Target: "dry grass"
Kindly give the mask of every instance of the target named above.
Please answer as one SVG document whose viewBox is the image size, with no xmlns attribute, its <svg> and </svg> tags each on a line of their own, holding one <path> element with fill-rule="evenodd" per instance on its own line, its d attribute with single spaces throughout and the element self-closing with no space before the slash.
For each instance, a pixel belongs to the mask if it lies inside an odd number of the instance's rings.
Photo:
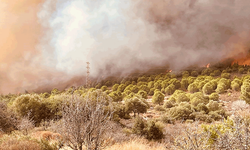
<svg viewBox="0 0 250 150">
<path fill-rule="evenodd" d="M 116 144 L 110 147 L 105 149 L 106 150 L 166 150 L 166 148 L 162 145 L 154 143 L 149 143 L 145 140 L 141 139 L 137 139 L 135 140 L 131 140 L 131 141 L 119 144 Z"/>
<path fill-rule="evenodd" d="M 29 140 L 21 140 L 14 138 L 10 138 L 2 142 L 0 146 L 0 150 L 41 150 L 41 149 L 40 145 L 36 142 Z"/>
<path fill-rule="evenodd" d="M 48 141 L 53 140 L 60 140 L 62 138 L 60 134 L 51 132 L 49 131 L 39 131 L 34 133 L 33 132 L 32 137 L 33 137 L 37 139 L 50 140 Z"/>
</svg>

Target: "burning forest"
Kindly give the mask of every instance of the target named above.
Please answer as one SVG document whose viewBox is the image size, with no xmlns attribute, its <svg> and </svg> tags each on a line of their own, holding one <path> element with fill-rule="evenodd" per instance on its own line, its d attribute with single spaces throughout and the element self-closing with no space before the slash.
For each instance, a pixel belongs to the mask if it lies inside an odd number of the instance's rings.
<svg viewBox="0 0 250 150">
<path fill-rule="evenodd" d="M 74 150 L 130 150 L 201 149 L 250 149 L 249 139 L 250 93 L 250 1 L 242 0 L 105 0 L 0 0 L 0 141 L 0 150 L 63 150 L 67 149 Z"/>
</svg>

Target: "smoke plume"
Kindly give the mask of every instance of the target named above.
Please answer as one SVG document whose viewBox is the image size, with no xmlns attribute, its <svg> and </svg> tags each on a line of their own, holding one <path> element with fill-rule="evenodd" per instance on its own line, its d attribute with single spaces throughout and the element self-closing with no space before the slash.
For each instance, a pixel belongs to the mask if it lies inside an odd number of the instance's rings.
<svg viewBox="0 0 250 150">
<path fill-rule="evenodd" d="M 0 63 L 0 92 L 5 94 L 11 92 L 22 92 L 25 90 L 41 90 L 50 89 L 53 87 L 64 87 L 75 84 L 83 84 L 84 77 L 86 70 L 86 60 L 91 63 L 91 77 L 109 76 L 116 74 L 126 75 L 136 70 L 145 71 L 156 66 L 168 65 L 172 70 L 180 70 L 193 65 L 205 65 L 208 63 L 215 63 L 230 58 L 244 62 L 249 62 L 244 57 L 248 54 L 250 38 L 250 10 L 248 9 L 250 5 L 250 1 L 241 0 L 193 0 L 106 0 L 20 0 L 15 2 L 7 0 L 0 0 L 0 44 L 1 48 Z"/>
</svg>

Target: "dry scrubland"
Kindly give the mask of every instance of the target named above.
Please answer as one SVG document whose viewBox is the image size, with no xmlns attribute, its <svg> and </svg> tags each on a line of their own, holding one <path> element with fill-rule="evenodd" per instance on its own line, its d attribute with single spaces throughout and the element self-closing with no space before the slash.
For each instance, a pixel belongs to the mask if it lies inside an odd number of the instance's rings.
<svg viewBox="0 0 250 150">
<path fill-rule="evenodd" d="M 91 88 L 77 87 L 79 88 L 72 87 L 63 91 L 54 89 L 50 92 L 42 93 L 35 93 L 2 95 L 0 98 L 0 150 L 53 150 L 60 149 L 64 150 L 73 149 L 78 150 L 82 149 L 129 150 L 141 150 L 186 149 L 190 150 L 209 149 L 250 149 L 250 133 L 249 129 L 250 117 L 249 109 L 250 97 L 250 66 L 241 66 L 236 63 L 231 66 L 225 67 L 215 67 L 184 71 L 177 73 L 166 73 L 147 75 L 133 76 L 121 79 L 116 78 L 112 78 L 96 83 L 92 83 Z"/>
</svg>

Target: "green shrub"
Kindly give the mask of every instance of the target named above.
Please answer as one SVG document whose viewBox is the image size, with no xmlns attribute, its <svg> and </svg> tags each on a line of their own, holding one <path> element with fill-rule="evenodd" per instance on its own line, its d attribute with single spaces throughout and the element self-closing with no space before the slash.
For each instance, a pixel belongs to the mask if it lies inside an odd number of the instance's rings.
<svg viewBox="0 0 250 150">
<path fill-rule="evenodd" d="M 148 94 L 149 96 L 153 96 L 154 94 L 155 89 L 153 88 L 151 88 Z"/>
<path fill-rule="evenodd" d="M 154 88 L 154 81 L 150 81 L 148 84 L 148 87 L 151 88 L 149 89 Z"/>
<path fill-rule="evenodd" d="M 222 73 L 221 76 L 223 78 L 230 79 L 231 75 L 230 73 Z"/>
<path fill-rule="evenodd" d="M 216 111 L 221 109 L 219 103 L 216 101 L 210 100 L 208 104 L 206 105 L 210 112 L 211 111 Z"/>
<path fill-rule="evenodd" d="M 189 76 L 190 75 L 188 71 L 183 71 L 182 74 L 183 79 L 184 78 Z"/>
<path fill-rule="evenodd" d="M 162 89 L 164 89 L 170 85 L 169 82 L 171 80 L 164 80 L 161 84 Z"/>
<path fill-rule="evenodd" d="M 208 115 L 216 121 L 218 121 L 222 119 L 223 117 L 215 111 L 211 111 L 211 113 L 210 111 Z"/>
<path fill-rule="evenodd" d="M 129 116 L 129 112 L 126 111 L 126 108 L 124 104 L 116 103 L 115 102 L 114 109 L 113 118 L 115 121 L 119 121 L 119 118 L 128 119 L 132 118 Z"/>
<path fill-rule="evenodd" d="M 154 121 L 152 120 L 146 123 L 142 118 L 137 117 L 135 120 L 134 127 L 133 125 L 132 132 L 141 136 L 144 136 L 145 135 L 148 140 L 158 140 L 162 139 L 164 135 L 163 134 L 162 128 Z"/>
<path fill-rule="evenodd" d="M 193 83 L 196 79 L 197 78 L 193 77 L 190 76 L 186 79 L 188 79 L 188 84 L 189 84 Z"/>
<path fill-rule="evenodd" d="M 125 84 L 120 84 L 118 87 L 117 91 L 121 92 L 121 93 L 125 90 L 126 86 Z"/>
<path fill-rule="evenodd" d="M 157 89 L 161 90 L 162 86 L 161 88 L 161 83 L 159 81 L 154 83 L 154 88 Z"/>
<path fill-rule="evenodd" d="M 236 91 L 240 91 L 241 87 L 238 83 L 232 83 L 231 86 L 232 90 Z"/>
<path fill-rule="evenodd" d="M 190 100 L 186 95 L 185 93 L 181 93 L 177 95 L 176 98 L 176 102 L 178 103 L 185 102 L 189 102 Z"/>
<path fill-rule="evenodd" d="M 239 68 L 238 71 L 241 75 L 242 74 L 246 73 L 244 68 Z"/>
<path fill-rule="evenodd" d="M 204 80 L 205 81 L 198 82 L 198 87 L 199 91 L 202 91 L 202 89 L 207 82 Z"/>
<path fill-rule="evenodd" d="M 209 96 L 209 100 L 218 101 L 219 99 L 219 94 L 217 93 L 213 93 Z"/>
<path fill-rule="evenodd" d="M 161 115 L 160 120 L 164 123 L 173 124 L 175 120 L 171 117 L 170 116 L 168 113 L 163 114 L 165 115 Z"/>
<path fill-rule="evenodd" d="M 220 76 L 221 75 L 221 71 L 219 70 L 214 70 L 214 72 L 213 72 L 215 76 Z"/>
<path fill-rule="evenodd" d="M 176 89 L 174 85 L 172 84 L 171 84 L 165 89 L 165 93 L 169 95 L 173 94 L 174 93 Z"/>
<path fill-rule="evenodd" d="M 141 89 L 138 93 L 138 95 L 142 96 L 142 98 L 147 99 L 147 92 L 142 90 Z"/>
<path fill-rule="evenodd" d="M 148 108 L 149 108 L 149 105 L 145 99 L 137 97 L 132 97 L 134 98 L 126 99 L 125 102 L 125 108 L 126 112 L 132 112 L 134 113 L 134 117 L 136 113 L 146 113 Z"/>
<path fill-rule="evenodd" d="M 157 105 L 153 108 L 157 111 L 166 111 L 166 110 L 163 106 Z"/>
<path fill-rule="evenodd" d="M 150 89 L 149 87 L 145 85 L 141 85 L 139 88 L 139 89 L 144 91 L 148 93 L 149 93 Z"/>
<path fill-rule="evenodd" d="M 172 83 L 175 87 L 175 89 L 179 89 L 181 86 L 181 84 L 179 80 L 175 78 L 174 78 L 169 81 L 170 86 Z"/>
<path fill-rule="evenodd" d="M 186 102 L 183 102 L 179 104 L 179 106 L 174 107 L 170 108 L 169 113 L 169 114 L 171 118 L 179 120 L 180 119 L 185 119 L 183 120 L 189 119 L 190 116 L 189 115 L 194 111 L 191 109 L 191 105 L 190 104 Z"/>
<path fill-rule="evenodd" d="M 209 115 L 202 111 L 203 112 L 192 112 L 194 113 L 190 114 L 190 118 L 192 118 L 194 120 L 199 121 L 203 121 L 209 123 L 211 123 L 213 120 Z"/>
<path fill-rule="evenodd" d="M 211 75 L 209 74 L 213 71 L 209 68 L 207 68 L 203 70 L 202 71 L 201 75 Z"/>
<path fill-rule="evenodd" d="M 215 91 L 215 85 L 214 87 L 213 83 L 209 82 L 207 83 L 206 83 L 202 89 L 203 93 L 208 95 L 212 93 L 213 93 L 214 89 Z"/>
<path fill-rule="evenodd" d="M 231 83 L 230 79 L 221 78 L 218 82 L 218 86 L 217 87 L 216 92 L 220 94 L 225 92 L 225 90 L 229 89 L 231 87 Z"/>
<path fill-rule="evenodd" d="M 138 93 L 139 89 L 136 85 L 134 85 L 131 87 L 131 91 L 134 93 Z"/>
<path fill-rule="evenodd" d="M 236 91 L 240 91 L 241 85 L 242 85 L 242 81 L 240 79 L 236 78 L 231 82 L 231 86 L 232 90 Z"/>
<path fill-rule="evenodd" d="M 188 84 L 188 79 L 186 78 L 182 78 L 181 83 L 181 88 L 186 90 L 188 88 L 189 82 Z"/>
<path fill-rule="evenodd" d="M 138 135 L 142 135 L 141 136 L 146 134 L 147 133 L 146 129 L 147 125 L 145 121 L 141 118 L 137 116 L 138 117 L 136 117 L 134 122 L 135 122 L 133 127 L 132 130 L 133 133 Z"/>
<path fill-rule="evenodd" d="M 205 112 L 206 114 L 209 113 L 209 109 L 207 107 L 204 103 L 200 103 L 195 107 L 197 111 L 201 112 Z"/>
<path fill-rule="evenodd" d="M 168 100 L 166 101 L 165 102 L 163 106 L 165 108 L 170 108 L 174 107 L 175 102 L 173 101 Z"/>
<path fill-rule="evenodd" d="M 144 76 L 140 77 L 139 77 L 137 81 L 137 83 L 140 82 L 147 82 L 148 78 Z"/>
<path fill-rule="evenodd" d="M 147 125 L 147 129 L 146 138 L 150 140 L 159 140 L 163 138 L 164 136 L 164 135 L 162 130 L 163 129 L 158 126 L 157 125 L 155 121 L 149 121 Z"/>
<path fill-rule="evenodd" d="M 107 86 L 103 86 L 102 85 L 101 90 L 104 91 L 108 90 L 108 87 Z"/>
<path fill-rule="evenodd" d="M 185 92 L 181 90 L 176 90 L 173 95 L 169 98 L 170 101 L 174 101 L 178 103 L 184 102 L 186 102 L 184 101 L 189 102 L 190 98 L 189 100 L 189 97 L 187 97 Z"/>
<path fill-rule="evenodd" d="M 191 95 L 190 96 L 190 103 L 194 106 L 196 106 L 201 103 L 206 104 L 208 103 L 209 99 L 206 95 L 205 97 L 202 92 L 199 92 L 195 93 Z"/>
<path fill-rule="evenodd" d="M 122 101 L 122 96 L 121 92 L 115 91 L 111 92 L 109 95 L 112 99 L 115 103 L 116 102 Z M 129 94 L 130 94 L 130 93 L 129 92 Z"/>
<path fill-rule="evenodd" d="M 1 102 L 0 100 L 0 132 L 10 132 L 14 130 L 15 130 L 16 126 L 16 121 L 15 116 L 8 108 L 6 103 L 5 102 Z"/>
<path fill-rule="evenodd" d="M 199 91 L 198 84 L 199 83 L 193 82 L 195 83 L 191 83 L 188 87 L 188 91 L 192 93 L 198 92 Z"/>
<path fill-rule="evenodd" d="M 53 110 L 52 106 L 55 106 L 53 102 L 43 100 L 39 95 L 35 94 L 25 94 L 27 95 L 22 95 L 16 98 L 16 99 L 14 102 L 14 106 L 16 113 L 22 117 L 23 117 L 27 116 L 29 113 L 29 117 L 33 119 L 36 124 L 38 124 L 43 120 L 47 119 L 51 119 L 55 114 L 57 112 L 53 112 L 57 110 Z"/>
<path fill-rule="evenodd" d="M 156 91 L 153 96 L 152 98 L 152 102 L 155 104 L 161 104 L 164 100 L 164 94 L 162 92 L 158 91 Z"/>
<path fill-rule="evenodd" d="M 205 134 L 206 132 L 208 136 L 209 134 L 209 138 L 208 140 L 209 144 L 213 145 L 216 140 L 217 142 L 217 139 L 227 131 L 232 131 L 234 124 L 233 120 L 232 120 L 228 118 L 227 119 L 226 121 L 225 119 L 223 123 L 215 124 L 208 125 L 202 124 L 203 131 Z"/>
<path fill-rule="evenodd" d="M 119 86 L 119 84 L 115 84 L 114 86 L 113 84 L 112 91 L 117 91 L 117 90 Z"/>
<path fill-rule="evenodd" d="M 198 76 L 198 72 L 196 71 L 192 71 L 191 74 L 191 76 L 196 77 Z"/>
<path fill-rule="evenodd" d="M 250 104 L 250 80 L 245 80 L 243 83 L 242 87 L 241 85 L 241 96 L 240 97 L 241 99 L 246 101 L 246 103 Z"/>
</svg>

